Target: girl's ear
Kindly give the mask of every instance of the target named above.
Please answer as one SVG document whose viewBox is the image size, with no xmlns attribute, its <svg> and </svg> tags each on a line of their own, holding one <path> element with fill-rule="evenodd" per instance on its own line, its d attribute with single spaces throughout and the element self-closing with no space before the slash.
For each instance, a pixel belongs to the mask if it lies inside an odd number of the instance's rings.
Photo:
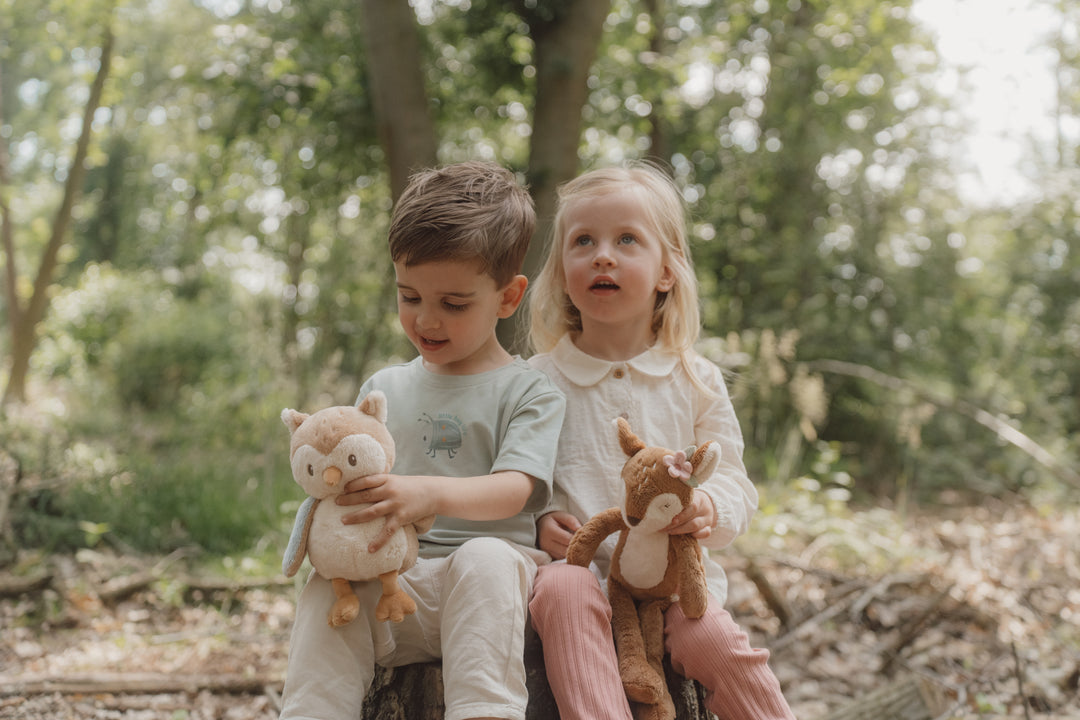
<svg viewBox="0 0 1080 720">
<path fill-rule="evenodd" d="M 675 284 L 676 278 L 674 271 L 672 270 L 670 266 L 665 264 L 662 269 L 661 275 L 657 282 L 656 289 L 659 292 L 667 292 L 671 290 Z"/>
<path fill-rule="evenodd" d="M 516 310 L 523 300 L 528 283 L 527 277 L 523 275 L 515 275 L 507 286 L 502 289 L 498 316 L 501 320 L 510 317 Z"/>
</svg>

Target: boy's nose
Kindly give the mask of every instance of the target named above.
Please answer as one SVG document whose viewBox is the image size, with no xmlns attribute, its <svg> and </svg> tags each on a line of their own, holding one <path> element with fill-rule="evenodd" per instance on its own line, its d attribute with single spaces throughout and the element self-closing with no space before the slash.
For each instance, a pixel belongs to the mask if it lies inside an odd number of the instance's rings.
<svg viewBox="0 0 1080 720">
<path fill-rule="evenodd" d="M 422 312 L 417 314 L 416 319 L 416 326 L 422 329 L 428 330 L 437 328 L 440 324 L 440 322 L 436 314 L 431 312 Z"/>
</svg>

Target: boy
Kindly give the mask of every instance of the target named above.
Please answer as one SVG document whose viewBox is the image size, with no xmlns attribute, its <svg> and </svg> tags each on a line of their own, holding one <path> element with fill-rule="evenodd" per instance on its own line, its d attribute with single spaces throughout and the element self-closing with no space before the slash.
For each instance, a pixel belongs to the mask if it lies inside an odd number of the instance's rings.
<svg viewBox="0 0 1080 720">
<path fill-rule="evenodd" d="M 522 300 L 528 280 L 519 273 L 536 221 L 531 199 L 509 171 L 495 164 L 470 162 L 415 174 L 395 207 L 388 240 L 397 280 L 399 321 L 420 356 L 411 362 L 382 369 L 362 385 L 360 396 L 378 388 L 388 396 L 388 425 L 398 448 L 392 473 L 353 480 L 339 504 L 373 503 L 343 518 L 346 523 L 386 518 L 386 538 L 400 525 L 437 514 L 434 528 L 421 538 L 420 559 L 399 581 L 417 603 L 417 612 L 400 623 L 379 623 L 373 618 L 380 583 L 357 584 L 362 606 L 360 617 L 343 627 L 330 628 L 324 614 L 335 598 L 330 583 L 313 572 L 298 600 L 284 694 L 282 718 L 358 718 L 377 663 L 389 667 L 442 657 L 447 720 L 471 718 L 524 718 L 527 701 L 523 652 L 527 604 L 536 569 L 534 512 L 542 510 L 550 496 L 552 472 L 565 403 L 562 395 L 543 375 L 503 349 L 495 334 L 497 320 L 511 316 Z"/>
</svg>

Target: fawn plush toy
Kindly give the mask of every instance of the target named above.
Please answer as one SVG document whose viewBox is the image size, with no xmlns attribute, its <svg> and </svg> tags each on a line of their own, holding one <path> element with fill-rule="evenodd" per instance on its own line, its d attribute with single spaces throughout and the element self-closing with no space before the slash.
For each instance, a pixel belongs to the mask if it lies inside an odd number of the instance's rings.
<svg viewBox="0 0 1080 720">
<path fill-rule="evenodd" d="M 387 415 L 386 397 L 379 391 L 373 391 L 355 406 L 332 406 L 309 415 L 286 408 L 280 416 L 290 432 L 290 459 L 294 478 L 309 495 L 299 509 L 283 563 L 283 571 L 288 577 L 296 574 L 306 554 L 317 572 L 332 582 L 337 599 L 330 610 L 328 621 L 334 628 L 351 622 L 358 615 L 360 603 L 350 583 L 378 579 L 382 585 L 382 594 L 376 606 L 376 619 L 399 622 L 416 610 L 415 602 L 398 585 L 397 576 L 415 564 L 418 551 L 418 534 L 430 530 L 434 517 L 400 528 L 377 553 L 368 553 L 368 546 L 383 529 L 385 521 L 381 519 L 366 523 L 345 525 L 340 521 L 343 515 L 363 509 L 366 505 L 339 506 L 333 501 L 351 479 L 389 471 L 395 461 L 395 444 L 385 424 Z"/>
<path fill-rule="evenodd" d="M 688 618 L 702 617 L 707 605 L 707 593 L 699 543 L 690 534 L 670 535 L 662 531 L 692 501 L 695 478 L 708 478 L 720 459 L 720 446 L 713 442 L 681 452 L 644 445 L 623 418 L 616 419 L 619 444 L 629 458 L 621 471 L 626 490 L 622 505 L 597 514 L 576 532 L 567 551 L 567 562 L 587 568 L 601 542 L 615 531 L 620 533 L 612 556 L 607 584 L 612 613 L 612 624 L 622 682 L 629 698 L 643 705 L 643 715 L 656 720 L 670 720 L 676 716 L 667 686 L 662 665 L 664 650 L 664 611 L 677 600 Z"/>
</svg>

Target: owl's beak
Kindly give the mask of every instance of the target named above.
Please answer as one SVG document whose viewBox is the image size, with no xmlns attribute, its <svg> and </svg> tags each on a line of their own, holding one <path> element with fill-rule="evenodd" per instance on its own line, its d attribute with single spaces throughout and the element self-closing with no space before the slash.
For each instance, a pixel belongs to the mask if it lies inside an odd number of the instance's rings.
<svg viewBox="0 0 1080 720">
<path fill-rule="evenodd" d="M 334 488 L 341 480 L 343 475 L 341 470 L 334 466 L 330 466 L 323 471 L 323 480 L 327 487 Z"/>
</svg>

